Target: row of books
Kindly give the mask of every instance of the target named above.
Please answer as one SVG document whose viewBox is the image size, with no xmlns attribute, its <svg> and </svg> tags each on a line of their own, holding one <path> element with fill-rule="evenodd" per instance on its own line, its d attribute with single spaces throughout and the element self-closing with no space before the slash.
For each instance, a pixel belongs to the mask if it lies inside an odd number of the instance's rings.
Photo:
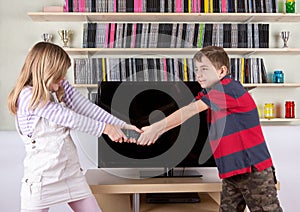
<svg viewBox="0 0 300 212">
<path fill-rule="evenodd" d="M 75 84 L 95 84 L 102 81 L 177 81 L 181 80 L 186 81 L 195 81 L 195 76 L 193 70 L 193 60 L 190 58 L 74 58 L 74 80 Z"/>
<path fill-rule="evenodd" d="M 269 24 L 234 24 L 228 23 L 224 24 L 216 23 L 199 24 L 191 23 L 166 24 L 162 23 L 84 23 L 83 28 L 83 48 L 166 48 L 200 48 L 211 45 L 224 47 L 225 48 L 269 48 Z"/>
<path fill-rule="evenodd" d="M 276 13 L 278 10 L 277 0 L 65 0 L 64 9 L 65 12 L 137 12 L 135 13 L 144 12 L 172 13 Z"/>
<path fill-rule="evenodd" d="M 192 58 L 74 58 L 74 80 L 75 84 L 96 84 L 102 81 L 181 81 L 195 81 L 194 63 Z M 262 58 L 230 58 L 231 64 L 230 70 L 232 78 L 238 80 L 242 83 L 262 83 L 266 82 L 266 71 L 263 60 Z"/>
<path fill-rule="evenodd" d="M 230 66 L 231 73 L 231 77 L 236 80 L 240 81 L 242 83 L 266 83 L 267 81 L 267 74 L 263 58 L 231 58 L 230 60 L 231 68 Z"/>
</svg>

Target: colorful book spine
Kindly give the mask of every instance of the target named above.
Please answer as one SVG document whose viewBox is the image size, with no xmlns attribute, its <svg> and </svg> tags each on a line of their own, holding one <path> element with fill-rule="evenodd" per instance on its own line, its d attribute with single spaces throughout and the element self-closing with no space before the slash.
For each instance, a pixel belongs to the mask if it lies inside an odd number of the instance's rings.
<svg viewBox="0 0 300 212">
<path fill-rule="evenodd" d="M 195 13 L 197 12 L 197 0 L 192 0 L 192 12 Z"/>
<path fill-rule="evenodd" d="M 187 65 L 187 61 L 185 57 L 183 60 L 183 73 L 184 73 L 183 77 L 183 81 L 188 81 L 188 74 Z"/>
<path fill-rule="evenodd" d="M 240 82 L 243 83 L 244 83 L 245 78 L 244 80 L 245 76 L 245 68 L 244 70 L 245 66 L 244 68 L 245 60 L 245 58 L 241 58 L 241 67 L 240 71 L 241 69 Z"/>
<path fill-rule="evenodd" d="M 107 23 L 106 26 L 106 31 L 105 35 L 106 33 L 105 38 L 105 48 L 108 48 L 109 46 L 109 39 L 108 41 L 109 37 L 109 25 L 111 24 Z"/>
<path fill-rule="evenodd" d="M 134 3 L 134 12 L 137 13 L 139 12 L 139 8 L 140 0 L 135 0 Z"/>
<path fill-rule="evenodd" d="M 204 13 L 209 13 L 209 0 L 204 0 Z"/>
<path fill-rule="evenodd" d="M 182 0 L 176 0 L 176 13 L 182 13 Z"/>
<path fill-rule="evenodd" d="M 213 0 L 209 0 L 209 13 L 213 13 Z"/>
<path fill-rule="evenodd" d="M 205 28 L 205 24 L 204 23 L 200 23 L 199 28 L 199 34 L 198 43 L 197 47 L 200 48 L 204 47 L 203 46 L 203 41 Z"/>
<path fill-rule="evenodd" d="M 64 3 L 63 11 L 66 12 L 70 12 L 68 11 L 69 5 L 68 4 L 68 0 L 65 0 Z"/>
<path fill-rule="evenodd" d="M 197 0 L 198 4 L 197 5 L 197 11 L 198 13 L 202 12 L 201 9 L 201 0 Z"/>
<path fill-rule="evenodd" d="M 226 8 L 227 0 L 222 0 L 221 5 L 221 11 L 222 13 L 226 13 L 227 11 L 227 6 Z"/>
<path fill-rule="evenodd" d="M 191 13 L 192 11 L 192 0 L 188 0 L 188 13 Z"/>
<path fill-rule="evenodd" d="M 119 12 L 117 10 L 117 4 L 118 4 L 117 0 L 114 0 L 113 3 L 114 3 L 113 7 L 113 11 L 115 12 Z"/>
<path fill-rule="evenodd" d="M 114 23 L 111 24 L 110 35 L 110 39 L 109 46 L 110 48 L 114 48 L 115 36 L 115 28 L 116 24 Z"/>
<path fill-rule="evenodd" d="M 131 38 L 131 48 L 136 48 L 136 36 L 137 24 L 135 23 L 134 22 L 133 27 Z"/>
<path fill-rule="evenodd" d="M 78 2 L 79 1 L 75 0 L 73 2 L 73 12 L 79 12 L 79 9 Z"/>
</svg>

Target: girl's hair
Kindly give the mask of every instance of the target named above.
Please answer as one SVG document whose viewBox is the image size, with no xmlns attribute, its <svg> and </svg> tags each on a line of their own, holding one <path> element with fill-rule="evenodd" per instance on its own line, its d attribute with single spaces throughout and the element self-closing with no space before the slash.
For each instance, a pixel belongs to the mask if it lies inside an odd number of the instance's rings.
<svg viewBox="0 0 300 212">
<path fill-rule="evenodd" d="M 216 69 L 220 69 L 222 66 L 226 66 L 226 67 L 229 73 L 230 67 L 230 63 L 229 58 L 227 54 L 222 47 L 214 46 L 208 46 L 203 48 L 194 55 L 193 59 L 200 62 L 202 61 L 202 57 L 205 56 L 208 58 Z"/>
<path fill-rule="evenodd" d="M 65 77 L 68 69 L 71 65 L 71 61 L 69 56 L 62 48 L 57 45 L 47 42 L 40 42 L 35 44 L 28 54 L 26 58 L 25 62 L 19 75 L 16 83 L 8 98 L 8 105 L 9 109 L 13 114 L 17 114 L 18 102 L 18 98 L 20 93 L 25 86 L 32 86 L 32 96 L 31 100 L 29 104 L 29 109 L 34 109 L 38 107 L 42 107 L 50 101 L 50 87 L 51 83 L 57 83 Z M 57 92 L 58 99 L 61 101 L 65 92 L 61 87 Z"/>
</svg>

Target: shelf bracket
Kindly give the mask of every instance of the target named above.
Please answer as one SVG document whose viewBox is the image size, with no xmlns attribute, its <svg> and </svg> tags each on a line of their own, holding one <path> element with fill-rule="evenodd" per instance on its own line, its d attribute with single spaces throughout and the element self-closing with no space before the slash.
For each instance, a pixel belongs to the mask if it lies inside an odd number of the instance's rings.
<svg viewBox="0 0 300 212">
<path fill-rule="evenodd" d="M 87 22 L 91 22 L 91 21 L 88 15 L 83 16 L 85 17 L 85 21 Z"/>
<path fill-rule="evenodd" d="M 245 21 L 244 20 L 244 24 L 246 24 L 251 23 L 254 18 L 254 16 L 252 16 L 249 18 Z"/>
<path fill-rule="evenodd" d="M 251 55 L 255 54 L 255 51 L 251 51 L 251 52 L 244 55 L 245 58 L 249 58 Z"/>
</svg>

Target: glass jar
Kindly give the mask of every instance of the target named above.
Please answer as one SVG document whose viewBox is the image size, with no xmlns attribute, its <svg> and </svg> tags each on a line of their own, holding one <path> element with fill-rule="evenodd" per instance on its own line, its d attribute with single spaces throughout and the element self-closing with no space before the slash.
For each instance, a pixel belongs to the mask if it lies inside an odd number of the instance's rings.
<svg viewBox="0 0 300 212">
<path fill-rule="evenodd" d="M 274 103 L 265 103 L 264 108 L 264 118 L 268 119 L 275 118 L 275 107 Z"/>
<path fill-rule="evenodd" d="M 273 76 L 273 83 L 284 83 L 284 74 L 282 70 L 275 70 Z"/>
<path fill-rule="evenodd" d="M 286 101 L 285 104 L 285 118 L 295 118 L 295 105 L 294 101 Z"/>
<path fill-rule="evenodd" d="M 286 0 L 286 13 L 295 13 L 295 0 Z"/>
</svg>

